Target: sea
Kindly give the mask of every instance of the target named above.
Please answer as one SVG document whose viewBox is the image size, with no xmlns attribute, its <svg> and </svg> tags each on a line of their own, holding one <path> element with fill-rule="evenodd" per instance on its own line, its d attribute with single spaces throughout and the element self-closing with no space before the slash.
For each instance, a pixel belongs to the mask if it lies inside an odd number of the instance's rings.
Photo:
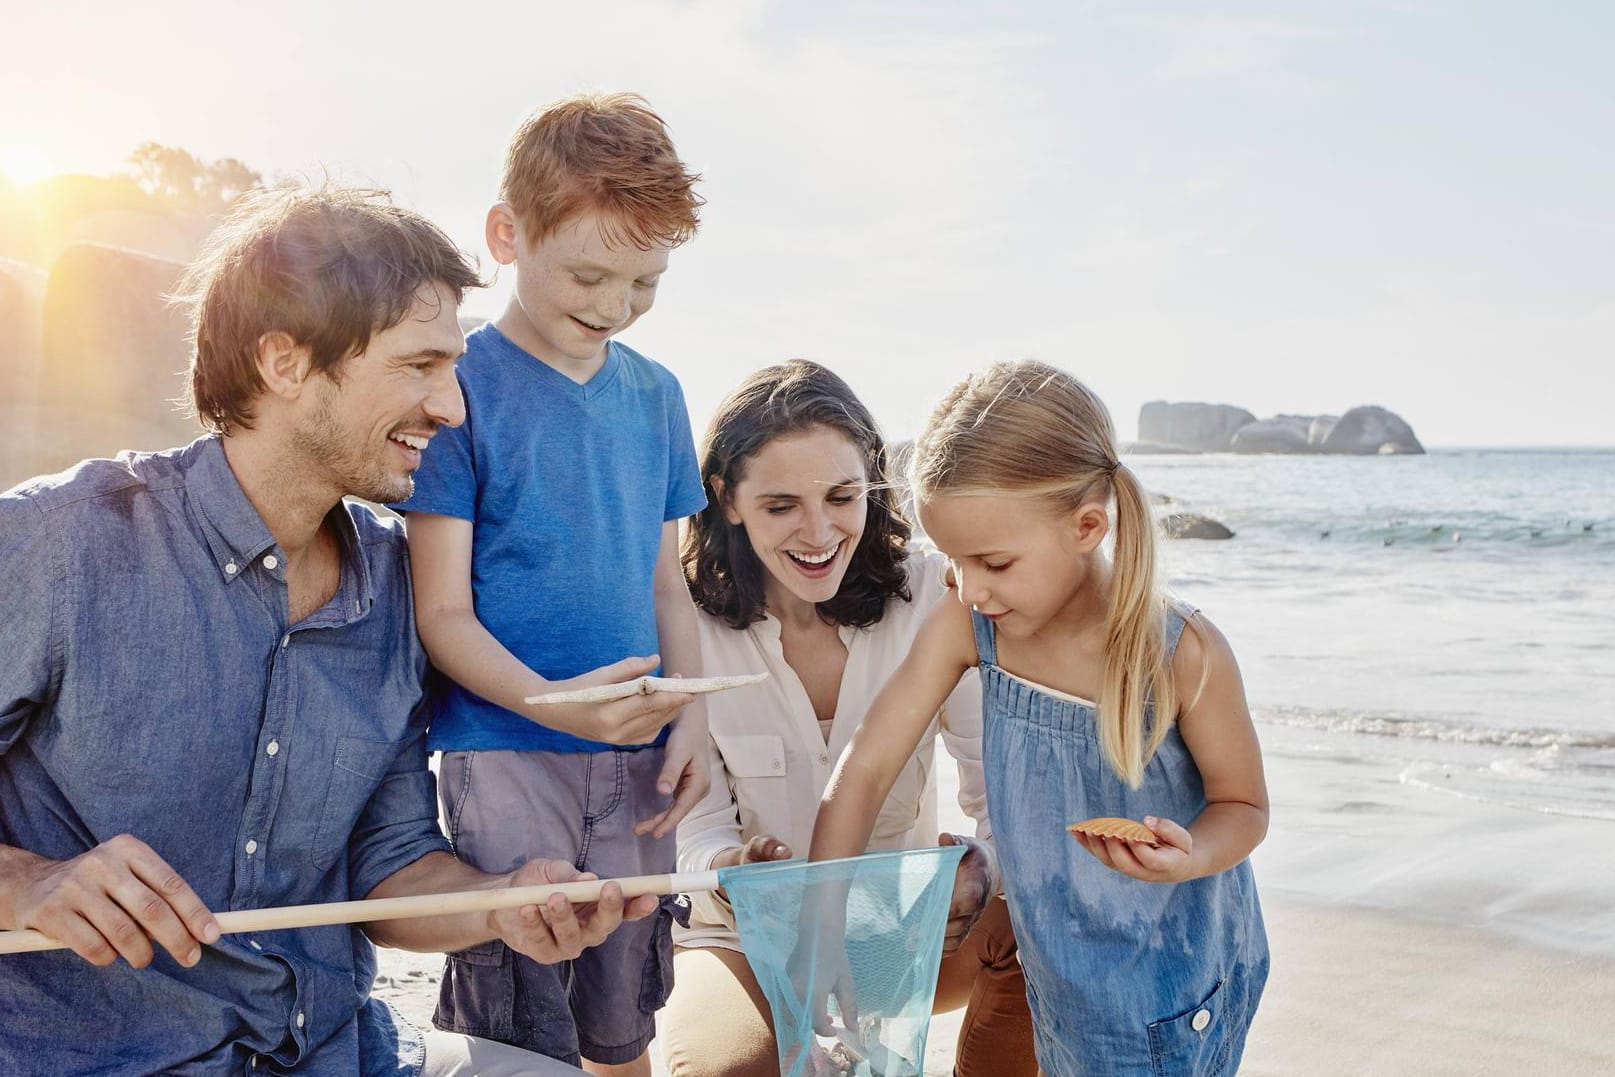
<svg viewBox="0 0 1615 1077">
<path fill-rule="evenodd" d="M 1239 658 L 1274 797 L 1270 866 L 1281 886 L 1316 897 L 1435 911 L 1546 941 L 1615 955 L 1615 537 L 1615 449 L 1452 448 L 1410 456 L 1128 455 L 1124 461 L 1164 503 L 1159 510 L 1211 516 L 1235 532 L 1230 540 L 1167 540 L 1159 546 L 1169 588 L 1219 625 Z"/>
</svg>

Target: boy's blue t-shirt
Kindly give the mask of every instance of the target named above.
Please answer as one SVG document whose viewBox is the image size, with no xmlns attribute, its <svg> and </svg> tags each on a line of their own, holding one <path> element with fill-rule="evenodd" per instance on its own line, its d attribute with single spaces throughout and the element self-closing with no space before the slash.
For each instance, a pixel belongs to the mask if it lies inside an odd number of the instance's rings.
<svg viewBox="0 0 1615 1077">
<path fill-rule="evenodd" d="M 489 632 L 531 669 L 550 680 L 566 679 L 630 656 L 659 653 L 652 580 L 664 523 L 696 513 L 706 505 L 682 389 L 671 372 L 620 343 L 610 342 L 605 364 L 587 384 L 581 386 L 517 346 L 489 322 L 471 333 L 456 371 L 468 413 L 461 427 L 440 429 L 423 456 L 412 497 L 393 508 L 472 520 L 472 589 L 476 615 Z M 441 678 L 429 734 L 431 750 L 600 751 L 612 747 L 547 728 Z"/>
</svg>

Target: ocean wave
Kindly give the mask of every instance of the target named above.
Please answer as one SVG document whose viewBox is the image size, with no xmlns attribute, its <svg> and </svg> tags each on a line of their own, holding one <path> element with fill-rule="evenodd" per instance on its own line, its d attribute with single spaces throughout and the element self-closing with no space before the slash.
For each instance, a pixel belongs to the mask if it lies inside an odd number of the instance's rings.
<svg viewBox="0 0 1615 1077">
<path fill-rule="evenodd" d="M 1494 764 L 1481 767 L 1426 761 L 1409 764 L 1400 775 L 1402 783 L 1450 796 L 1546 814 L 1615 821 L 1615 787 L 1595 781 L 1568 782 L 1558 767 L 1534 767 L 1517 763 Z"/>
<path fill-rule="evenodd" d="M 1257 721 L 1284 730 L 1284 735 L 1263 737 L 1276 755 L 1329 753 L 1345 762 L 1375 762 L 1395 766 L 1400 783 L 1450 796 L 1540 813 L 1615 821 L 1615 733 L 1548 728 L 1504 728 L 1426 716 L 1352 714 L 1294 708 L 1273 708 L 1256 713 Z"/>
<path fill-rule="evenodd" d="M 1608 733 L 1538 727 L 1505 728 L 1481 725 L 1440 718 L 1387 715 L 1368 715 L 1281 707 L 1260 709 L 1252 714 L 1257 720 L 1276 725 L 1338 733 L 1408 738 L 1424 741 L 1528 749 L 1615 750 L 1615 733 Z"/>
</svg>

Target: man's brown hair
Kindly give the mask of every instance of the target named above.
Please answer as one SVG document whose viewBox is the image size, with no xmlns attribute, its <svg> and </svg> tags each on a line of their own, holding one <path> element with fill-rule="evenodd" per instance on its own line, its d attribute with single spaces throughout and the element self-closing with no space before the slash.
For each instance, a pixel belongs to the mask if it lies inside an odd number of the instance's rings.
<svg viewBox="0 0 1615 1077">
<path fill-rule="evenodd" d="M 510 206 L 531 244 L 548 236 L 569 218 L 588 211 L 598 214 L 605 239 L 615 243 L 628 242 L 645 251 L 659 244 L 675 247 L 689 240 L 698 228 L 701 199 L 692 189 L 700 176 L 687 170 L 677 154 L 664 123 L 643 98 L 629 93 L 582 95 L 562 100 L 530 116 L 515 134 L 508 149 L 499 195 Z"/>
<path fill-rule="evenodd" d="M 310 350 L 312 370 L 339 379 L 343 361 L 366 350 L 372 335 L 399 323 L 413 308 L 421 288 L 437 281 L 450 288 L 458 305 L 467 289 L 484 286 L 473 263 L 438 227 L 419 214 L 395 205 L 386 191 L 331 188 L 315 190 L 281 187 L 249 192 L 210 237 L 202 253 L 181 281 L 175 297 L 191 306 L 194 344 L 191 365 L 191 403 L 204 426 L 222 432 L 253 425 L 252 401 L 266 388 L 257 370 L 258 345 L 265 333 L 282 332 Z"/>
</svg>

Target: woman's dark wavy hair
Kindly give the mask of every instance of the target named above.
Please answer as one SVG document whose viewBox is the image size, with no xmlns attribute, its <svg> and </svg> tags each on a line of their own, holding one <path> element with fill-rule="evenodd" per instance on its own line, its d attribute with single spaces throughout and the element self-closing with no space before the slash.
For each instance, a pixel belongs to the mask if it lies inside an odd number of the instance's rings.
<svg viewBox="0 0 1615 1077">
<path fill-rule="evenodd" d="M 703 441 L 701 473 L 708 503 L 685 534 L 681 557 L 696 605 L 739 630 L 764 618 L 764 572 L 744 527 L 729 523 L 712 484 L 716 477 L 730 495 L 743 478 L 748 460 L 776 438 L 823 426 L 843 433 L 862 451 L 869 483 L 865 529 L 835 597 L 817 605 L 820 616 L 832 624 L 864 627 L 879 622 L 890 599 L 910 600 L 905 567 L 911 528 L 893 502 L 885 442 L 869 411 L 840 377 L 818 363 L 797 359 L 753 372 L 716 409 Z"/>
</svg>

